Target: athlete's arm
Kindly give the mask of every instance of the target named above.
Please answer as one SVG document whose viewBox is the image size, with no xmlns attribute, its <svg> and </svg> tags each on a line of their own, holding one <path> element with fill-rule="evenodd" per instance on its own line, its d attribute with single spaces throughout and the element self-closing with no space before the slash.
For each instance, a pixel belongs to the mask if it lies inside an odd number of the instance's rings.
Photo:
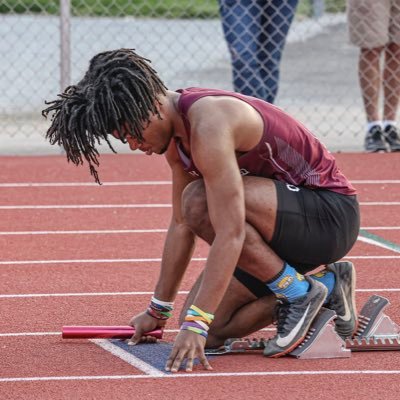
<svg viewBox="0 0 400 400">
<path fill-rule="evenodd" d="M 195 242 L 195 238 L 192 232 L 183 222 L 183 218 L 181 210 L 181 204 L 182 192 L 187 185 L 194 179 L 184 172 L 180 160 L 177 155 L 174 143 L 171 143 L 170 149 L 166 152 L 166 157 L 172 171 L 172 216 L 164 246 L 161 265 L 161 269 L 154 293 L 154 297 L 159 300 L 169 302 L 174 301 L 184 274 L 187 268 L 193 252 Z M 130 324 L 135 327 L 135 333 L 130 342 L 135 344 L 144 339 L 143 333 L 166 325 L 166 320 L 158 320 L 148 315 L 146 311 L 135 316 L 131 319 Z"/>
<path fill-rule="evenodd" d="M 171 168 L 172 174 L 172 215 L 164 247 L 162 258 L 160 274 L 155 291 L 155 297 L 161 300 L 168 301 L 172 301 L 175 297 L 186 269 L 192 256 L 195 242 L 195 236 L 183 220 L 182 209 L 182 195 L 184 188 L 194 179 L 183 170 L 180 159 L 178 157 L 174 143 L 171 143 L 170 147 L 166 155 L 167 160 Z"/>
<path fill-rule="evenodd" d="M 206 189 L 207 202 L 210 220 L 215 232 L 215 238 L 210 249 L 204 272 L 202 284 L 194 301 L 196 306 L 207 312 L 214 313 L 222 299 L 229 283 L 243 246 L 245 235 L 245 207 L 243 182 L 239 170 L 235 153 L 236 147 L 236 140 L 230 116 L 226 113 L 215 113 L 213 104 L 205 103 L 197 113 L 208 117 L 194 119 L 192 123 L 192 137 L 191 152 L 193 160 L 203 176 Z"/>
<path fill-rule="evenodd" d="M 194 104 L 188 114 L 191 124 L 191 156 L 204 179 L 209 215 L 215 234 L 215 238 L 210 248 L 200 288 L 194 300 L 194 304 L 204 312 L 214 314 L 226 291 L 243 246 L 245 235 L 245 211 L 243 183 L 237 163 L 235 152 L 235 138 L 230 117 L 227 113 L 215 113 L 214 105 L 206 103 L 205 107 Z M 186 371 L 191 371 L 196 356 L 207 371 L 212 369 L 204 353 L 204 347 L 207 340 L 202 335 L 186 330 L 180 330 L 166 364 L 166 369 L 176 373 L 185 358 L 187 358 Z"/>
</svg>

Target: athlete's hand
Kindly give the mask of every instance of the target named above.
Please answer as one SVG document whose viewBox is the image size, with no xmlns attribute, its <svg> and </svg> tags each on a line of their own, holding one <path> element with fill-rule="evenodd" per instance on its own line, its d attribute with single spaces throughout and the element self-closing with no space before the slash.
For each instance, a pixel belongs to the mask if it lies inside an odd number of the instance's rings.
<svg viewBox="0 0 400 400">
<path fill-rule="evenodd" d="M 166 320 L 159 320 L 149 315 L 145 311 L 133 317 L 129 323 L 129 325 L 135 328 L 135 333 L 132 338 L 128 340 L 128 345 L 135 345 L 140 342 L 144 342 L 151 343 L 156 342 L 156 338 L 149 336 L 143 335 L 144 333 L 152 331 L 158 328 L 162 328 L 166 325 Z"/>
<path fill-rule="evenodd" d="M 204 352 L 205 342 L 206 344 L 206 338 L 196 333 L 186 330 L 181 330 L 177 336 L 172 350 L 165 367 L 166 371 L 177 372 L 185 359 L 187 359 L 186 368 L 186 372 L 192 371 L 194 359 L 197 357 L 206 370 L 213 370 L 207 359 Z"/>
</svg>

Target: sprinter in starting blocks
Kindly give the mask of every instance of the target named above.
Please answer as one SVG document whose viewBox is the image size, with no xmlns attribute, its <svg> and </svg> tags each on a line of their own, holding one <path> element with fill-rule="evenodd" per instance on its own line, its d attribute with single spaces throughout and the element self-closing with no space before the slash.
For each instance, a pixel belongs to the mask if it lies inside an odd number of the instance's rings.
<svg viewBox="0 0 400 400">
<path fill-rule="evenodd" d="M 333 322 L 336 317 L 335 312 L 326 308 L 322 308 L 311 326 L 306 337 L 301 344 L 288 354 L 299 359 L 336 358 L 343 358 L 350 357 L 352 352 L 367 351 L 389 351 L 400 350 L 400 328 L 385 312 L 386 307 L 390 304 L 389 300 L 383 297 L 376 295 L 372 295 L 363 307 L 359 315 L 359 322 L 356 334 L 351 338 L 343 340 L 336 332 L 334 328 Z M 224 345 L 215 349 L 206 349 L 206 355 L 217 355 L 250 352 L 264 349 L 268 340 L 264 339 L 247 339 L 233 338 L 225 341 Z"/>
</svg>

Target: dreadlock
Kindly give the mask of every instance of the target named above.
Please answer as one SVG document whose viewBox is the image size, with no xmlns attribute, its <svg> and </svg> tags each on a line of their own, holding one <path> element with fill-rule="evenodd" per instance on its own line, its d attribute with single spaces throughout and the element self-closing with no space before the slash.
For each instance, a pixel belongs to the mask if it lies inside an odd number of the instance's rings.
<svg viewBox="0 0 400 400">
<path fill-rule="evenodd" d="M 166 94 L 166 87 L 153 68 L 149 65 L 150 61 L 136 54 L 133 49 L 120 49 L 112 51 L 102 52 L 93 57 L 90 62 L 89 67 L 83 78 L 78 84 L 67 87 L 58 99 L 44 103 L 50 106 L 42 111 L 42 115 L 47 118 L 48 114 L 52 112 L 51 125 L 46 134 L 46 138 L 52 145 L 57 144 L 65 149 L 67 159 L 77 165 L 83 164 L 84 158 L 89 164 L 90 172 L 97 183 L 101 184 L 95 166 L 99 166 L 97 145 L 102 139 L 106 141 L 111 150 L 116 153 L 107 136 L 116 130 L 119 134 L 120 140 L 125 142 L 128 134 L 139 141 L 143 140 L 142 132 L 144 127 L 149 121 L 151 116 L 155 114 L 161 119 L 157 106 L 161 104 L 158 99 L 160 94 Z"/>
</svg>

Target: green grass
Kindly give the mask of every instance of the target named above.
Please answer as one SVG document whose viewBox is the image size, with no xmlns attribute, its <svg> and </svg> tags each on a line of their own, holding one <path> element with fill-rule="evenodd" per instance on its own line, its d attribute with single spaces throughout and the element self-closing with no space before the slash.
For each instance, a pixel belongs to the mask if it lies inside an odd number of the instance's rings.
<svg viewBox="0 0 400 400">
<path fill-rule="evenodd" d="M 71 0 L 72 15 L 81 16 L 124 16 L 147 17 L 180 18 L 218 18 L 218 0 Z M 59 14 L 59 0 L 8 0 L 0 4 L 0 13 L 19 13 L 17 14 L 30 13 Z M 326 7 L 326 11 L 333 12 L 344 11 L 346 0 L 325 0 Z M 298 14 L 304 16 L 312 16 L 311 0 L 299 0 Z"/>
</svg>

